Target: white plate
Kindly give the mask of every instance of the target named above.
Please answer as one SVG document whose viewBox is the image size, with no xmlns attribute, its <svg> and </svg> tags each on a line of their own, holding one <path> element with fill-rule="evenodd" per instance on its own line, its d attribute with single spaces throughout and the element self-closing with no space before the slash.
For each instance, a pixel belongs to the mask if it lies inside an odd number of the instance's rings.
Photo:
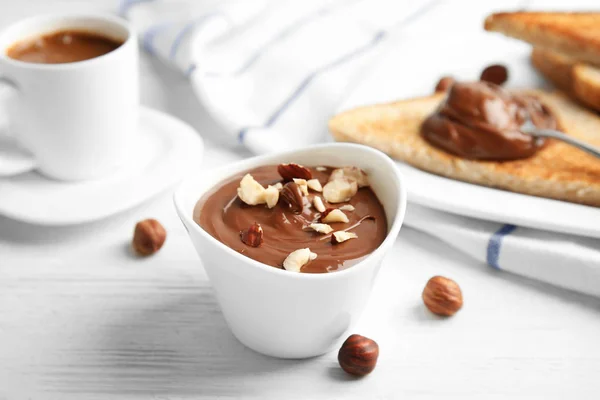
<svg viewBox="0 0 600 400">
<path fill-rule="evenodd" d="M 101 219 L 126 210 L 141 203 L 175 184 L 191 169 L 200 165 L 203 149 L 203 140 L 193 128 L 179 120 L 161 112 L 142 107 L 140 111 L 140 143 L 136 145 L 126 166 L 112 176 L 95 181 L 68 183 L 50 180 L 34 172 L 24 174 L 14 177 L 0 179 L 0 214 L 19 220 L 34 224 L 56 226 L 83 223 Z"/>
<path fill-rule="evenodd" d="M 528 45 L 493 34 L 483 33 L 475 36 L 451 36 L 441 39 L 430 40 L 404 35 L 393 39 L 389 45 L 392 50 L 380 59 L 364 81 L 359 84 L 340 109 L 345 110 L 359 106 L 430 94 L 441 75 L 449 75 L 466 80 L 476 80 L 484 67 L 492 63 L 501 63 L 508 66 L 510 77 L 508 87 L 542 87 L 546 85 L 529 64 L 530 49 Z M 600 238 L 600 208 L 591 207 L 504 191 L 466 183 L 438 176 L 399 162 L 399 167 L 407 179 L 409 200 L 414 203 L 457 214 L 540 229 Z"/>
</svg>

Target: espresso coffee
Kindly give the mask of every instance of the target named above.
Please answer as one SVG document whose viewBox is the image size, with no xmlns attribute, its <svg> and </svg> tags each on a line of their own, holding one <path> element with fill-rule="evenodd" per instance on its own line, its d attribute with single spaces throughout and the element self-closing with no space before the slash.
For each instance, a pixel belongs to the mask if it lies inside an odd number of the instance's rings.
<svg viewBox="0 0 600 400">
<path fill-rule="evenodd" d="M 83 31 L 69 30 L 63 30 L 41 36 L 37 38 L 18 42 L 12 45 L 7 51 L 7 56 L 13 59 L 33 63 L 52 64 L 71 63 L 90 59 L 104 55 L 120 47 L 124 43 L 95 33 Z"/>
</svg>

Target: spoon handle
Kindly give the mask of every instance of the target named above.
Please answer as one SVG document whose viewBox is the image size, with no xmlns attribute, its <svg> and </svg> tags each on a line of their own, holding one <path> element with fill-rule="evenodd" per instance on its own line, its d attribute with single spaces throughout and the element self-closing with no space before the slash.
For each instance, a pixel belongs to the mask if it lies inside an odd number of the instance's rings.
<svg viewBox="0 0 600 400">
<path fill-rule="evenodd" d="M 524 130 L 525 132 L 535 136 L 542 137 L 553 138 L 562 141 L 580 149 L 596 157 L 600 158 L 600 150 L 596 147 L 574 138 L 561 132 L 555 130 L 545 129 L 539 129 L 530 129 Z"/>
</svg>

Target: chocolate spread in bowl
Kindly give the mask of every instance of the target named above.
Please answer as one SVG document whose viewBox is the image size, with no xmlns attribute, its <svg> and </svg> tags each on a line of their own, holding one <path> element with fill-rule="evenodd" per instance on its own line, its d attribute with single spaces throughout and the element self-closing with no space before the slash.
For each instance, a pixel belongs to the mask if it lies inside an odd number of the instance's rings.
<svg viewBox="0 0 600 400">
<path fill-rule="evenodd" d="M 447 96 L 435 113 L 428 117 L 421 126 L 421 134 L 429 143 L 448 152 L 467 159 L 492 160 L 511 160 L 525 158 L 533 155 L 545 144 L 544 139 L 521 132 L 520 128 L 529 117 L 537 128 L 556 129 L 557 123 L 550 111 L 536 98 L 528 96 L 511 94 L 497 85 L 487 82 L 454 83 Z"/>
<path fill-rule="evenodd" d="M 325 207 L 338 208 L 348 204 L 354 207 L 354 211 L 343 211 L 349 219 L 349 223 L 337 222 L 329 224 L 335 231 L 344 230 L 356 233 L 358 237 L 339 244 L 331 244 L 331 234 L 321 234 L 307 228 L 309 224 L 316 222 L 321 214 L 311 204 L 313 195 L 323 197 L 321 193 L 310 190 L 309 195 L 303 197 L 303 206 L 301 212 L 294 212 L 280 197 L 277 205 L 270 209 L 263 204 L 252 206 L 243 203 L 237 195 L 237 189 L 242 178 L 249 172 L 262 186 L 273 185 L 283 180 L 277 171 L 277 165 L 269 165 L 256 168 L 236 175 L 219 184 L 199 200 L 194 210 L 194 220 L 208 233 L 232 249 L 253 259 L 274 267 L 282 268 L 283 262 L 290 253 L 300 248 L 309 248 L 318 257 L 302 267 L 301 272 L 310 273 L 322 273 L 345 269 L 357 263 L 376 249 L 383 241 L 387 235 L 387 221 L 383 207 L 370 187 L 363 187 L 346 203 L 329 204 L 323 199 Z M 256 222 L 261 226 L 263 231 L 263 241 L 259 247 L 252 247 L 242 242 L 239 234 Z M 326 184 L 333 168 L 319 169 L 309 168 L 313 177 L 319 180 L 322 185 Z"/>
</svg>

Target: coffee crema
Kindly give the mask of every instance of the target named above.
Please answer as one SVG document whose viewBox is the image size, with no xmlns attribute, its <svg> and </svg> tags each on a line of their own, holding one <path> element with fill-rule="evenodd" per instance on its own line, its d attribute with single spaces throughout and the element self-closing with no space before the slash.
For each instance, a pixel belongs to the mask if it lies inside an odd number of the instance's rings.
<svg viewBox="0 0 600 400">
<path fill-rule="evenodd" d="M 13 59 L 25 62 L 44 64 L 58 64 L 82 61 L 98 57 L 108 53 L 116 49 L 124 43 L 96 33 L 84 31 L 72 30 L 62 30 L 55 32 L 43 35 L 36 38 L 17 42 L 8 48 L 6 55 Z"/>
</svg>

